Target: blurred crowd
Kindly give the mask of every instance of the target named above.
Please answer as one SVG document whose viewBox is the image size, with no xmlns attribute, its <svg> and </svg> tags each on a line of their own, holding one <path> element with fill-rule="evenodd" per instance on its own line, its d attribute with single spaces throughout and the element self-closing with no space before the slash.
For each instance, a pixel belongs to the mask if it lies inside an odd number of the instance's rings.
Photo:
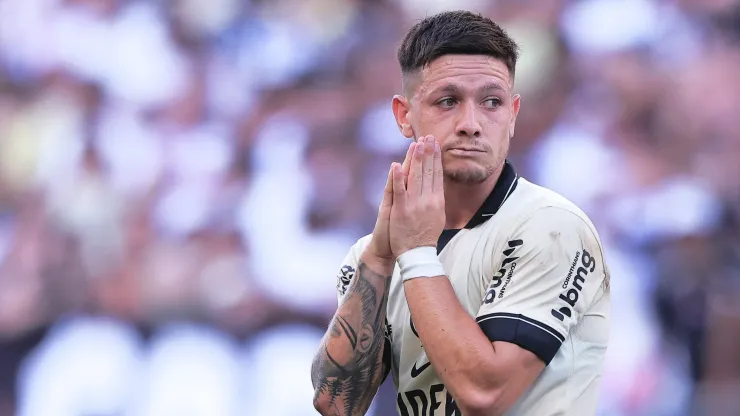
<svg viewBox="0 0 740 416">
<path fill-rule="evenodd" d="M 474 9 L 502 24 L 523 48 L 514 89 L 524 97 L 510 158 L 520 175 L 564 194 L 591 215 L 605 242 L 614 295 L 611 343 L 604 374 L 600 416 L 737 415 L 740 407 L 740 223 L 740 2 L 731 0 L 0 0 L 0 416 L 248 415 L 273 416 L 313 414 L 309 363 L 336 305 L 336 274 L 349 246 L 372 229 L 389 163 L 401 160 L 409 142 L 398 133 L 389 103 L 401 84 L 395 49 L 407 29 L 418 19 L 445 9 Z M 395 391 L 387 381 L 370 411 L 377 416 L 395 414 Z"/>
</svg>

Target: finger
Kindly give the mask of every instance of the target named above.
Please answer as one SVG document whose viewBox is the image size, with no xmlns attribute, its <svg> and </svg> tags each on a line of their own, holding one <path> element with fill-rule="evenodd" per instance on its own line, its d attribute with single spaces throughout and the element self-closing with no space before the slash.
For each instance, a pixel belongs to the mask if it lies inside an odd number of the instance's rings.
<svg viewBox="0 0 740 416">
<path fill-rule="evenodd" d="M 403 162 L 402 169 L 404 174 L 408 174 L 413 154 L 414 151 L 416 146 L 416 142 L 412 142 L 409 146 Z"/>
<path fill-rule="evenodd" d="M 384 190 L 384 192 L 381 204 L 381 208 L 391 208 L 393 201 L 393 171 L 395 166 L 394 162 L 389 169 L 387 181 Z"/>
<path fill-rule="evenodd" d="M 426 138 L 425 151 L 423 161 L 423 174 L 422 193 L 429 194 L 433 193 L 434 185 L 434 145 L 435 141 L 431 135 Z"/>
<path fill-rule="evenodd" d="M 433 187 L 435 193 L 444 193 L 444 174 L 443 170 L 441 149 L 439 145 L 435 139 L 434 148 L 434 183 Z"/>
<path fill-rule="evenodd" d="M 393 164 L 392 171 L 392 182 L 393 202 L 395 206 L 404 206 L 406 202 L 407 196 L 407 192 L 404 180 L 403 167 L 397 163 Z"/>
<path fill-rule="evenodd" d="M 416 144 L 416 142 L 412 142 L 410 145 L 404 160 L 403 164 L 402 169 L 404 176 L 404 184 L 406 187 L 406 181 L 408 177 L 412 158 L 415 150 Z"/>
<path fill-rule="evenodd" d="M 409 174 L 407 180 L 408 181 L 407 186 L 408 195 L 413 196 L 421 194 L 423 179 L 423 161 L 425 149 L 425 138 L 420 138 L 416 145 L 410 165 Z"/>
</svg>

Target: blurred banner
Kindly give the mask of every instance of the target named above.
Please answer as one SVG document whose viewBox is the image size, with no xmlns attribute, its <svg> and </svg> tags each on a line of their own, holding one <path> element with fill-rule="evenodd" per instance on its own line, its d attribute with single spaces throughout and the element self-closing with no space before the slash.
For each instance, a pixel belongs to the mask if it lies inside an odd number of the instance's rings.
<svg viewBox="0 0 740 416">
<path fill-rule="evenodd" d="M 395 124 L 389 102 L 401 85 L 395 51 L 405 31 L 419 19 L 445 9 L 473 9 L 501 23 L 522 46 L 516 89 L 524 97 L 510 159 L 524 177 L 564 194 L 588 213 L 601 233 L 612 275 L 613 324 L 599 416 L 740 415 L 740 1 L 725 0 L 0 0 L 0 416 L 290 416 L 313 415 L 310 362 L 336 306 L 336 275 L 349 246 L 372 230 L 389 163 L 402 160 L 408 143 Z M 370 410 L 374 416 L 395 415 L 395 390 L 387 381 Z"/>
</svg>

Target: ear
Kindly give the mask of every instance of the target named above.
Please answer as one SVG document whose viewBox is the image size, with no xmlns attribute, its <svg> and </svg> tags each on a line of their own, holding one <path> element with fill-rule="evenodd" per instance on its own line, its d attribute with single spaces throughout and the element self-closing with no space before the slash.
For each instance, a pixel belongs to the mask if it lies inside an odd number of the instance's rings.
<svg viewBox="0 0 740 416">
<path fill-rule="evenodd" d="M 521 102 L 521 98 L 519 94 L 515 94 L 512 98 L 512 116 L 509 127 L 509 135 L 511 139 L 514 136 L 516 120 L 520 109 Z"/>
<path fill-rule="evenodd" d="M 399 95 L 394 95 L 392 102 L 392 109 L 398 126 L 401 133 L 407 138 L 412 139 L 415 137 L 412 125 L 413 121 L 413 117 L 410 111 L 411 109 L 411 104 L 406 97 Z"/>
</svg>

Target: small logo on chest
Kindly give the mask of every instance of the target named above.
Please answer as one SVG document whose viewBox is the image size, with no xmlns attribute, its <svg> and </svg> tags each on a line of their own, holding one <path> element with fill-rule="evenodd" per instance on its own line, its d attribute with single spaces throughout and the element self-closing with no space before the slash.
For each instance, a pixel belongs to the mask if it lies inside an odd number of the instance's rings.
<svg viewBox="0 0 740 416">
<path fill-rule="evenodd" d="M 431 362 L 427 361 L 426 363 L 422 365 L 417 367 L 417 362 L 414 363 L 410 372 L 411 378 L 415 378 L 422 374 L 425 370 L 431 366 Z M 412 319 L 410 317 L 409 322 L 412 332 L 418 340 L 419 336 Z"/>
</svg>

